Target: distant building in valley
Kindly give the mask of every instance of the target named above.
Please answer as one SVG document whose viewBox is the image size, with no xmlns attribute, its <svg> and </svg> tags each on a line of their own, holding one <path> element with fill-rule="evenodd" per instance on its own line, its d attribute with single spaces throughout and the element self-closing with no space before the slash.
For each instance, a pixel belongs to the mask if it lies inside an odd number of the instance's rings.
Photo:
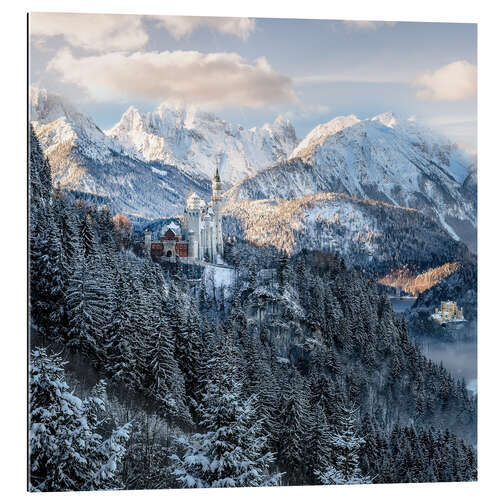
<svg viewBox="0 0 500 500">
<path fill-rule="evenodd" d="M 222 186 L 217 168 L 212 183 L 212 199 L 208 204 L 195 193 L 193 192 L 188 196 L 182 224 L 182 228 L 172 223 L 164 227 L 159 241 L 152 241 L 152 232 L 145 230 L 145 251 L 153 257 L 165 257 L 174 260 L 177 256 L 182 261 L 190 262 L 195 261 L 202 261 L 217 263 L 217 256 L 223 254 L 222 222 L 221 218 Z"/>
<path fill-rule="evenodd" d="M 431 319 L 441 324 L 452 322 L 460 322 L 465 321 L 463 314 L 463 309 L 462 307 L 459 309 L 456 302 L 452 301 L 442 301 L 440 309 L 436 307 L 434 314 L 431 315 Z"/>
</svg>

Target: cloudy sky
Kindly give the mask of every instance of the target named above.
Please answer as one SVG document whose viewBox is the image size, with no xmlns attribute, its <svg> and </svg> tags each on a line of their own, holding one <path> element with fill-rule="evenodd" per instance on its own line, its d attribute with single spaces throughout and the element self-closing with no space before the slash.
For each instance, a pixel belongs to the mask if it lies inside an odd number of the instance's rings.
<svg viewBox="0 0 500 500">
<path fill-rule="evenodd" d="M 172 100 L 193 103 L 215 112 L 226 119 L 247 126 L 261 125 L 282 114 L 291 119 L 301 138 L 313 127 L 334 117 L 354 113 L 361 119 L 388 111 L 415 118 L 439 130 L 471 151 L 476 149 L 477 26 L 473 24 L 268 19 L 67 14 L 31 14 L 30 19 L 31 83 L 66 96 L 105 129 L 116 123 L 129 104 L 134 104 L 144 111 L 153 110 L 161 101 Z"/>
</svg>

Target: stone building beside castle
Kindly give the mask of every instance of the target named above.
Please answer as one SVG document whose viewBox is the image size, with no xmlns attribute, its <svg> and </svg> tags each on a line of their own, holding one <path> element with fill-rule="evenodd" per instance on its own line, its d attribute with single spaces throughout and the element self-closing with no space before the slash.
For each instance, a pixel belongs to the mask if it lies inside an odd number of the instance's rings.
<svg viewBox="0 0 500 500">
<path fill-rule="evenodd" d="M 188 263 L 198 261 L 217 263 L 217 255 L 223 256 L 222 222 L 221 218 L 222 186 L 217 168 L 212 183 L 212 199 L 208 204 L 194 192 L 190 193 L 187 199 L 181 228 L 171 223 L 162 229 L 160 240 L 152 241 L 152 232 L 145 230 L 145 252 L 154 257 L 161 257 L 181 260 Z"/>
</svg>

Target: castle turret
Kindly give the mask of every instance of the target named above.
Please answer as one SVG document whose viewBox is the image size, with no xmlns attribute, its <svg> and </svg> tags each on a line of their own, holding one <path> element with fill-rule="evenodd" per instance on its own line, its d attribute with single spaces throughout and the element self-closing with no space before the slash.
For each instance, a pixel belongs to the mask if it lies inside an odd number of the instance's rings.
<svg viewBox="0 0 500 500">
<path fill-rule="evenodd" d="M 194 191 L 188 196 L 185 211 L 185 228 L 189 243 L 189 257 L 199 260 L 201 251 L 200 247 L 201 243 L 201 217 L 200 198 Z"/>
<path fill-rule="evenodd" d="M 222 197 L 222 186 L 217 166 L 216 171 L 216 172 L 212 181 L 212 202 L 221 201 Z"/>
<path fill-rule="evenodd" d="M 222 223 L 221 209 L 222 199 L 222 185 L 217 166 L 216 172 L 212 181 L 212 206 L 214 213 L 214 218 L 215 226 L 214 228 L 215 232 L 214 236 L 215 242 L 215 247 L 216 251 L 219 255 L 223 255 Z"/>
<path fill-rule="evenodd" d="M 144 232 L 144 242 L 145 250 L 146 254 L 151 255 L 151 251 L 152 235 L 151 230 L 150 232 L 147 228 Z"/>
</svg>

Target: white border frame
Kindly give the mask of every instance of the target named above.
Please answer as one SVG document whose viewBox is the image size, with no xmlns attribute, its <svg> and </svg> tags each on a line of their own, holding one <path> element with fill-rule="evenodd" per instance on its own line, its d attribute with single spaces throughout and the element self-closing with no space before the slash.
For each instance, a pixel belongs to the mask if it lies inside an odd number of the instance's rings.
<svg viewBox="0 0 500 500">
<path fill-rule="evenodd" d="M 164 498 L 166 494 L 171 499 L 228 498 L 300 498 L 304 496 L 323 498 L 398 498 L 412 499 L 454 497 L 454 499 L 491 498 L 500 490 L 500 476 L 497 472 L 500 447 L 498 425 L 498 391 L 496 382 L 499 346 L 495 286 L 498 282 L 497 248 L 499 185 L 498 139 L 500 114 L 498 102 L 499 77 L 498 48 L 500 44 L 497 11 L 494 2 L 469 2 L 465 4 L 450 0 L 421 0 L 412 3 L 393 0 L 330 2 L 311 0 L 304 2 L 253 0 L 245 4 L 227 0 L 191 0 L 176 2 L 87 0 L 78 4 L 57 0 L 30 0 L 6 7 L 2 13 L 2 114 L 0 118 L 2 145 L 1 171 L 3 178 L 1 195 L 3 232 L 2 263 L 4 268 L 1 291 L 3 347 L 0 379 L 2 383 L 1 402 L 1 419 L 2 440 L 0 470 L 2 479 L 0 487 L 5 498 L 18 499 L 29 495 L 26 490 L 26 153 L 26 11 L 43 11 L 191 15 L 212 15 L 266 17 L 459 22 L 478 22 L 479 52 L 478 154 L 479 160 L 479 467 L 479 481 L 475 483 L 352 486 L 344 487 L 288 487 L 268 489 L 194 490 L 103 492 L 97 494 L 109 498 Z M 41 498 L 70 498 L 68 494 L 45 494 Z M 89 499 L 94 493 L 78 493 Z"/>
</svg>

